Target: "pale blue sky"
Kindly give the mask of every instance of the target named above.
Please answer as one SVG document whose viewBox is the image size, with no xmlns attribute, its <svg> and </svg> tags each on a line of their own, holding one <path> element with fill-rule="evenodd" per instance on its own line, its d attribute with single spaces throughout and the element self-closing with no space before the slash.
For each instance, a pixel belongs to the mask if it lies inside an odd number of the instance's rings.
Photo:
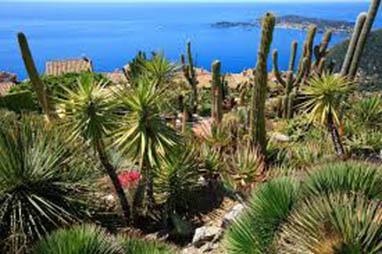
<svg viewBox="0 0 382 254">
<path fill-rule="evenodd" d="M 154 2 L 180 2 L 178 3 L 187 2 L 208 2 L 206 3 L 215 2 L 228 2 L 232 3 L 247 2 L 254 2 L 252 3 L 261 2 L 302 2 L 306 3 L 319 2 L 369 2 L 369 0 L 235 0 L 180 0 L 0 0 L 0 4 L 2 2 L 90 2 L 88 3 L 95 2 L 106 2 L 104 3 L 111 2 L 131 3 Z"/>
</svg>

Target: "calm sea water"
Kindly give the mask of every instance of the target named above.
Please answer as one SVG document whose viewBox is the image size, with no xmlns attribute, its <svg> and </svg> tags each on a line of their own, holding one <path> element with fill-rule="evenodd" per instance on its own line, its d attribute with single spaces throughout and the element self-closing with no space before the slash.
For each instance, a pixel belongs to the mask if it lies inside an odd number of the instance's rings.
<svg viewBox="0 0 382 254">
<path fill-rule="evenodd" d="M 197 65 L 209 69 L 212 61 L 218 58 L 222 61 L 224 72 L 239 72 L 256 64 L 256 53 L 259 42 L 260 31 L 256 29 L 233 28 L 221 29 L 212 28 L 211 24 L 220 21 L 248 21 L 261 16 L 268 10 L 280 15 L 294 14 L 322 18 L 354 21 L 359 13 L 368 9 L 368 3 L 294 3 L 284 4 L 276 3 L 193 4 L 120 4 L 40 3 L 0 3 L 0 70 L 10 71 L 18 74 L 22 78 L 26 77 L 16 40 L 16 32 L 23 31 L 28 36 L 35 60 L 40 71 L 44 71 L 44 63 L 48 60 L 86 56 L 92 58 L 97 71 L 112 71 L 126 64 L 139 50 L 149 51 L 163 51 L 167 57 L 174 61 L 178 60 L 187 40 L 192 40 Z M 293 39 L 302 42 L 305 36 L 304 32 L 294 30 L 276 29 L 272 48 L 278 48 L 280 53 L 280 67 L 285 67 L 288 61 L 290 44 Z M 337 35 L 333 37 L 332 45 L 346 38 L 346 35 Z M 376 27 L 382 27 L 382 16 L 377 18 Z"/>
</svg>

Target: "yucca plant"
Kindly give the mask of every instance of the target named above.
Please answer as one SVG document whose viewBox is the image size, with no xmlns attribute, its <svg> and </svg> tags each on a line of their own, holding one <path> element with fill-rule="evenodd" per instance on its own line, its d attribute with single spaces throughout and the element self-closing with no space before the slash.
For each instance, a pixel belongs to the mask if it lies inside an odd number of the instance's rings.
<svg viewBox="0 0 382 254">
<path fill-rule="evenodd" d="M 61 229 L 53 233 L 37 243 L 33 249 L 32 253 L 37 254 L 122 254 L 126 253 L 121 245 L 114 238 L 101 228 L 91 225 L 81 225 L 67 229 Z"/>
<path fill-rule="evenodd" d="M 180 138 L 175 130 L 166 124 L 165 120 L 160 116 L 160 108 L 161 104 L 164 100 L 164 89 L 157 88 L 155 83 L 147 79 L 141 79 L 136 87 L 126 92 L 122 91 L 118 91 L 118 97 L 121 108 L 125 109 L 124 116 L 118 120 L 118 128 L 113 132 L 114 144 L 120 151 L 123 154 L 129 155 L 132 159 L 138 161 L 143 175 L 147 190 L 146 192 L 150 207 L 155 203 L 154 197 L 153 186 L 154 175 L 153 174 L 153 168 L 159 164 L 159 160 L 161 156 L 165 157 L 169 153 L 181 142 Z"/>
<path fill-rule="evenodd" d="M 177 71 L 180 70 L 180 66 L 178 66 L 174 64 L 169 61 L 164 57 L 163 53 L 155 53 L 150 60 L 144 62 L 143 65 L 143 71 L 144 69 L 143 75 L 144 75 L 148 78 L 158 87 L 163 87 L 163 86 L 168 84 L 172 79 Z"/>
<path fill-rule="evenodd" d="M 182 214 L 190 210 L 192 206 L 191 198 L 199 186 L 199 176 L 198 171 L 199 165 L 196 152 L 190 148 L 178 147 L 172 154 L 161 159 L 160 167 L 156 170 L 155 187 L 155 192 L 157 195 L 157 201 L 165 205 L 168 215 L 171 216 L 178 213 Z"/>
<path fill-rule="evenodd" d="M 340 111 L 346 99 L 352 90 L 352 82 L 346 78 L 338 75 L 324 73 L 323 75 L 317 76 L 310 79 L 307 86 L 303 86 L 302 93 L 306 99 L 302 106 L 306 113 L 310 115 L 310 122 L 316 121 L 327 126 L 328 130 L 331 135 L 335 150 L 338 156 L 343 159 L 346 157 L 344 148 L 338 131 L 339 117 Z"/>
<path fill-rule="evenodd" d="M 116 102 L 112 92 L 105 87 L 105 83 L 102 81 L 97 82 L 90 76 L 85 76 L 78 80 L 77 85 L 72 89 L 64 87 L 62 88 L 65 92 L 57 99 L 60 104 L 61 109 L 59 111 L 63 121 L 62 128 L 70 133 L 70 140 L 80 140 L 90 143 L 96 152 L 100 161 L 109 177 L 116 191 L 126 222 L 130 222 L 130 207 L 123 189 L 117 175 L 116 169 L 111 163 L 107 149 L 107 139 L 116 123 L 117 118 L 116 109 Z"/>
<path fill-rule="evenodd" d="M 87 204 L 88 199 L 85 195 L 89 195 L 92 179 L 91 174 L 95 165 L 76 147 L 70 146 L 65 140 L 65 136 L 55 129 L 45 127 L 41 118 L 36 119 L 25 116 L 18 120 L 3 122 L 0 128 L 0 253 L 25 253 L 32 242 L 42 237 L 55 228 L 73 223 L 87 215 Z"/>
<path fill-rule="evenodd" d="M 281 228 L 275 243 L 275 253 L 286 254 L 303 254 L 307 253 L 318 254 L 347 254 L 360 253 L 376 254 L 382 252 L 382 202 L 374 200 L 370 201 L 361 196 L 350 194 L 337 193 L 309 199 L 298 205 L 293 211 L 286 222 Z"/>
</svg>

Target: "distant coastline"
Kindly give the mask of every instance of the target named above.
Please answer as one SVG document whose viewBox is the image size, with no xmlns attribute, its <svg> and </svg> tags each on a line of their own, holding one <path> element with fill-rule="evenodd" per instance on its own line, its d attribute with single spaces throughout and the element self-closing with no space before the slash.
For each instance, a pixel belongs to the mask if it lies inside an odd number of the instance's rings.
<svg viewBox="0 0 382 254">
<path fill-rule="evenodd" d="M 312 25 L 317 25 L 318 32 L 322 33 L 327 30 L 331 30 L 335 33 L 352 33 L 354 25 L 354 22 L 335 20 L 324 19 L 307 17 L 295 15 L 286 15 L 277 18 L 276 23 L 276 27 L 284 29 L 306 30 Z M 259 27 L 260 23 L 259 19 L 253 20 L 255 21 L 241 22 L 220 21 L 210 25 L 214 28 L 222 29 L 229 28 L 239 27 L 243 28 L 250 29 L 254 27 Z"/>
</svg>

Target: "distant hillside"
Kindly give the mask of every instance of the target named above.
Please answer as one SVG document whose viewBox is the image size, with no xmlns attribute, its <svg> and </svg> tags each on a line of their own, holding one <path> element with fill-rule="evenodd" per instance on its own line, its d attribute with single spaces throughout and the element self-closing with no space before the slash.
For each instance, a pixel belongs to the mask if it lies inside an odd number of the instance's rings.
<svg viewBox="0 0 382 254">
<path fill-rule="evenodd" d="M 366 80 L 362 83 L 367 86 L 367 90 L 382 89 L 382 29 L 379 29 L 372 32 L 369 37 L 361 60 L 360 69 L 362 76 L 367 76 Z M 336 68 L 337 72 L 341 67 L 348 47 L 349 42 L 348 40 L 335 46 L 331 49 L 328 58 L 336 61 Z"/>
</svg>

